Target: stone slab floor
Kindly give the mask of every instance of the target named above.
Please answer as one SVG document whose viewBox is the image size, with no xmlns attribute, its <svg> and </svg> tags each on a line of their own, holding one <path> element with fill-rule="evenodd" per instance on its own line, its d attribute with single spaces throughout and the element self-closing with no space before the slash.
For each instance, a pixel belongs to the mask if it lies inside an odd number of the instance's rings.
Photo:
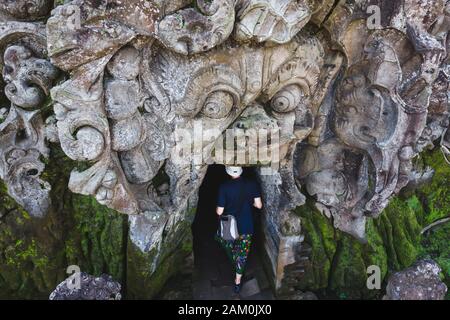
<svg viewBox="0 0 450 320">
<path fill-rule="evenodd" d="M 258 300 L 273 299 L 272 293 L 258 254 L 258 249 L 255 245 L 250 255 L 241 293 L 238 295 L 233 294 L 233 280 L 234 278 L 232 265 L 225 252 L 215 240 L 211 238 L 201 237 L 203 238 L 196 238 L 194 244 L 194 250 L 195 264 L 193 278 L 193 298 L 197 300 L 230 300 L 234 299 L 253 300 Z"/>
</svg>

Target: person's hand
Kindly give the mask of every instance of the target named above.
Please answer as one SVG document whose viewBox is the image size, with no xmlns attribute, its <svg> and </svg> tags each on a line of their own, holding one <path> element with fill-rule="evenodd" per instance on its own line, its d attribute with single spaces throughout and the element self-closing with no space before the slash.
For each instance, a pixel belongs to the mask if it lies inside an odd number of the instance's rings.
<svg viewBox="0 0 450 320">
<path fill-rule="evenodd" d="M 258 209 L 262 209 L 263 206 L 261 198 L 255 198 L 254 201 L 253 206 Z"/>
</svg>

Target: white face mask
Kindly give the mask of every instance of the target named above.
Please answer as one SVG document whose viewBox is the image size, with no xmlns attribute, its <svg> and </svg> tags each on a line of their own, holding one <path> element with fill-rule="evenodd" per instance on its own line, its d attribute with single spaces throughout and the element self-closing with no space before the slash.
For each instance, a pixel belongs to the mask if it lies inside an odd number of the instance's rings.
<svg viewBox="0 0 450 320">
<path fill-rule="evenodd" d="M 229 166 L 225 168 L 227 169 L 226 170 L 227 174 L 233 177 L 238 177 L 242 174 L 243 170 L 241 167 Z"/>
</svg>

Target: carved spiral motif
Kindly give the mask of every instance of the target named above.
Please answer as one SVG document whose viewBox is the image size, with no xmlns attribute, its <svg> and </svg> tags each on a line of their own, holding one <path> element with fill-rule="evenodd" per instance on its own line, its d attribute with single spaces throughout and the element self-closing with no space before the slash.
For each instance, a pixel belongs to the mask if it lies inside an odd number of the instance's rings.
<svg viewBox="0 0 450 320">
<path fill-rule="evenodd" d="M 274 111 L 282 113 L 287 113 L 295 110 L 300 103 L 306 98 L 306 96 L 302 89 L 298 85 L 290 85 L 286 87 L 280 91 L 272 98 L 271 102 L 271 106 Z"/>
<path fill-rule="evenodd" d="M 222 119 L 228 116 L 234 107 L 239 105 L 241 98 L 243 94 L 242 89 L 242 81 L 232 68 L 227 66 L 219 65 L 200 70 L 197 76 L 190 81 L 183 100 L 178 102 L 175 106 L 178 114 L 188 117 L 194 117 L 200 112 L 213 119 Z"/>
<path fill-rule="evenodd" d="M 65 153 L 72 159 L 78 161 L 92 161 L 99 158 L 104 151 L 106 145 L 104 135 L 101 130 L 101 128 L 107 128 L 107 120 L 92 116 L 93 115 L 86 114 L 85 116 L 75 119 L 67 119 L 70 121 L 64 122 L 59 122 L 58 128 L 61 145 Z"/>
<path fill-rule="evenodd" d="M 37 107 L 44 101 L 53 82 L 56 78 L 58 73 L 55 67 L 48 61 L 34 57 L 31 50 L 23 46 L 17 46 L 15 45 L 8 48 L 5 52 L 4 57 L 5 65 L 3 69 L 3 76 L 7 84 L 5 88 L 5 94 L 12 103 L 23 108 L 30 109 Z"/>
<path fill-rule="evenodd" d="M 81 157 L 81 160 L 91 160 L 97 158 L 101 154 L 104 147 L 104 142 L 103 137 L 101 133 L 95 129 L 91 127 L 84 127 L 79 129 L 76 135 L 77 140 L 72 143 L 71 147 L 75 149 L 79 152 L 78 156 Z"/>
<path fill-rule="evenodd" d="M 235 99 L 230 93 L 222 91 L 218 91 L 209 95 L 205 102 L 202 113 L 206 116 L 213 119 L 221 119 L 227 117 L 235 104 Z"/>
</svg>

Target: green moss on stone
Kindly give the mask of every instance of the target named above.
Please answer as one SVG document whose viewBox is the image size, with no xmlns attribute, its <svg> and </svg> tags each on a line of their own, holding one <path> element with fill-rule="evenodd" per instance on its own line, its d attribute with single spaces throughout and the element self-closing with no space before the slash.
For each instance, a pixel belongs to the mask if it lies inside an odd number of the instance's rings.
<svg viewBox="0 0 450 320">
<path fill-rule="evenodd" d="M 295 210 L 302 217 L 302 228 L 305 235 L 305 242 L 313 248 L 310 259 L 311 265 L 301 280 L 299 289 L 315 291 L 320 295 L 332 296 L 343 299 L 380 297 L 381 292 L 368 290 L 366 286 L 367 276 L 367 267 L 374 265 L 379 266 L 384 280 L 393 272 L 407 268 L 420 258 L 426 257 L 435 259 L 443 269 L 443 277 L 449 285 L 450 272 L 450 234 L 448 225 L 441 227 L 423 239 L 420 235 L 422 228 L 435 220 L 449 215 L 450 199 L 450 168 L 443 159 L 441 153 L 437 150 L 423 155 L 419 160 L 424 167 L 429 166 L 435 169 L 436 173 L 432 181 L 407 196 L 399 196 L 392 199 L 389 205 L 380 217 L 376 219 L 368 219 L 366 230 L 367 238 L 367 243 L 363 244 L 349 236 L 333 228 L 331 221 L 322 216 L 314 206 L 310 198 L 305 205 Z"/>
<path fill-rule="evenodd" d="M 0 213 L 3 217 L 0 221 L 0 256 L 0 298 L 46 299 L 59 283 L 67 277 L 66 270 L 69 265 L 78 265 L 81 270 L 93 275 L 107 273 L 122 284 L 125 298 L 150 298 L 157 294 L 167 280 L 178 271 L 184 259 L 192 250 L 190 223 L 194 210 L 189 210 L 186 214 L 186 220 L 178 224 L 170 234 L 165 235 L 165 241 L 157 257 L 155 252 L 143 253 L 128 240 L 128 217 L 101 205 L 92 197 L 72 194 L 67 187 L 71 169 L 83 169 L 65 156 L 61 150 L 54 147 L 51 151 L 51 158 L 42 177 L 52 185 L 51 197 L 52 205 L 47 215 L 42 219 L 32 218 L 7 195 L 6 187 L 0 183 Z"/>
<path fill-rule="evenodd" d="M 157 295 L 164 286 L 168 280 L 178 272 L 179 272 L 187 255 L 192 252 L 192 237 L 190 223 L 185 221 L 180 223 L 177 227 L 173 228 L 174 232 L 165 236 L 162 247 L 158 249 L 154 249 L 147 253 L 143 252 L 130 240 L 128 243 L 127 259 L 128 257 L 127 278 L 127 299 L 151 299 Z M 153 271 L 155 262 L 158 267 Z"/>
<path fill-rule="evenodd" d="M 438 148 L 435 151 L 423 154 L 417 161 L 424 167 L 430 167 L 435 170 L 435 174 L 431 183 L 426 184 L 417 190 L 416 194 L 421 203 L 424 212 L 423 215 L 423 224 L 426 225 L 431 223 L 439 219 L 450 215 L 449 209 L 450 203 L 450 165 L 446 163 L 442 154 Z"/>
<path fill-rule="evenodd" d="M 67 277 L 66 268 L 73 264 L 79 265 L 83 271 L 96 275 L 107 272 L 123 284 L 127 298 L 153 298 L 171 276 L 178 272 L 184 259 L 192 250 L 192 243 L 190 225 L 195 210 L 186 211 L 185 219 L 164 236 L 164 241 L 158 252 L 142 253 L 128 238 L 127 217 L 100 205 L 91 197 L 72 194 L 67 188 L 70 172 L 77 164 L 67 159 L 59 149 L 52 149 L 51 158 L 42 177 L 52 184 L 52 207 L 44 219 L 34 219 L 8 196 L 4 185 L 0 184 L 0 298 L 39 298 L 46 299 L 57 284 Z M 377 297 L 381 292 L 366 289 L 367 266 L 375 265 L 380 266 L 384 280 L 391 273 L 405 268 L 421 257 L 432 258 L 438 262 L 443 270 L 443 276 L 448 286 L 450 277 L 449 224 L 439 226 L 423 237 L 419 236 L 421 229 L 432 222 L 449 215 L 450 193 L 450 167 L 444 161 L 439 151 L 424 154 L 419 160 L 422 166 L 432 166 L 436 171 L 436 175 L 430 183 L 409 194 L 396 197 L 378 219 L 369 219 L 367 226 L 367 243 L 363 244 L 333 228 L 331 221 L 319 213 L 310 198 L 307 204 L 297 209 L 296 213 L 301 216 L 305 240 L 312 248 L 310 263 L 298 289 L 315 291 L 320 294 L 344 299 Z"/>
<path fill-rule="evenodd" d="M 338 244 L 336 252 L 332 263 L 332 267 L 330 271 L 328 290 L 335 293 L 342 298 L 352 297 L 359 298 L 361 292 L 365 291 L 366 282 L 367 278 L 366 273 L 366 264 L 363 258 L 363 246 L 350 236 L 342 234 Z"/>
<path fill-rule="evenodd" d="M 124 277 L 125 254 L 124 233 L 126 232 L 125 217 L 100 205 L 92 198 L 73 194 L 67 188 L 70 172 L 74 166 L 74 162 L 65 157 L 61 150 L 55 148 L 51 150 L 51 158 L 42 177 L 51 183 L 52 187 L 51 195 L 52 205 L 46 216 L 41 219 L 33 218 L 18 205 L 8 196 L 4 184 L 0 185 L 1 212 L 3 216 L 0 222 L 0 252 L 4 252 L 0 257 L 0 298 L 13 298 L 46 299 L 59 283 L 67 277 L 66 268 L 70 265 L 79 265 L 83 271 L 96 275 L 103 273 L 111 274 L 115 279 L 122 281 Z"/>
<path fill-rule="evenodd" d="M 122 281 L 124 277 L 124 271 L 125 251 L 126 245 L 124 237 L 127 217 L 123 215 L 98 204 L 94 198 L 78 195 L 74 195 L 72 199 L 74 226 L 70 232 L 66 245 L 66 255 L 69 251 L 71 258 L 68 263 L 79 265 L 84 270 L 90 270 L 90 274 L 97 275 L 106 273 L 112 276 L 115 280 Z"/>
<path fill-rule="evenodd" d="M 311 264 L 311 268 L 307 274 L 302 279 L 301 286 L 310 290 L 318 290 L 328 287 L 329 274 L 333 257 L 336 251 L 335 230 L 326 218 L 316 212 L 310 200 L 307 204 L 296 209 L 296 211 L 302 218 L 302 228 L 305 235 L 305 242 L 309 244 L 312 248 L 312 253 L 310 257 Z"/>
</svg>

